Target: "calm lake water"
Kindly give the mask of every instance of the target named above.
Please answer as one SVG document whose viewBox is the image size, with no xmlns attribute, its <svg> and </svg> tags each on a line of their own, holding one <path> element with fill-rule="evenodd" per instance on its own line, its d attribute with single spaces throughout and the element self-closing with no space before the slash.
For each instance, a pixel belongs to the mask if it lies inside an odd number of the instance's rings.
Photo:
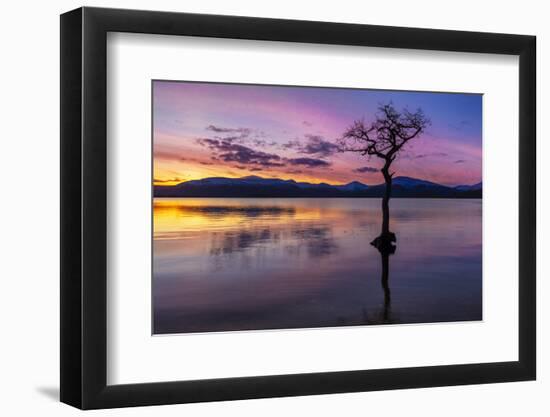
<svg viewBox="0 0 550 417">
<path fill-rule="evenodd" d="M 153 279 L 154 334 L 173 333 L 294 328 L 399 323 L 419 323 L 482 320 L 482 200 L 432 199 L 392 199 L 390 228 L 397 236 L 397 250 L 389 259 L 388 286 L 382 286 L 382 259 L 379 251 L 368 243 L 379 235 L 381 224 L 381 201 L 377 199 L 281 199 L 161 198 L 154 201 L 154 254 Z"/>
</svg>

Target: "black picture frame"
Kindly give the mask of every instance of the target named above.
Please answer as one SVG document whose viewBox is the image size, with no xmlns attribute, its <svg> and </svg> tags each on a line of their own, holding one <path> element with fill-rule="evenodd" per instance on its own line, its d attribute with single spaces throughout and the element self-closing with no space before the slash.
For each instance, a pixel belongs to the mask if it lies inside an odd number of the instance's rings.
<svg viewBox="0 0 550 417">
<path fill-rule="evenodd" d="M 536 279 L 535 275 L 536 221 L 535 111 L 536 107 L 536 38 L 532 36 L 439 30 L 226 16 L 94 8 L 84 7 L 61 15 L 61 369 L 61 401 L 82 409 L 104 408 L 350 392 L 533 380 L 536 376 Z M 519 361 L 299 374 L 118 385 L 107 386 L 107 303 L 106 267 L 107 227 L 107 180 L 106 41 L 108 32 L 120 32 L 328 44 L 514 55 L 519 56 L 519 291 Z"/>
</svg>

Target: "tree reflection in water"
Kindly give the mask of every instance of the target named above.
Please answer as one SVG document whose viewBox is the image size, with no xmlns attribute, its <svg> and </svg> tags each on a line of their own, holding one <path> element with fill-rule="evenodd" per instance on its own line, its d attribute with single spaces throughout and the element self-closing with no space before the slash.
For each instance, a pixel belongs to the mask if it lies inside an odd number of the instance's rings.
<svg viewBox="0 0 550 417">
<path fill-rule="evenodd" d="M 389 285 L 389 260 L 390 256 L 394 254 L 396 250 L 396 246 L 392 242 L 388 242 L 386 245 L 382 245 L 376 246 L 381 256 L 382 265 L 381 284 L 383 291 L 384 295 L 383 322 L 386 323 L 391 323 L 391 291 Z"/>
</svg>

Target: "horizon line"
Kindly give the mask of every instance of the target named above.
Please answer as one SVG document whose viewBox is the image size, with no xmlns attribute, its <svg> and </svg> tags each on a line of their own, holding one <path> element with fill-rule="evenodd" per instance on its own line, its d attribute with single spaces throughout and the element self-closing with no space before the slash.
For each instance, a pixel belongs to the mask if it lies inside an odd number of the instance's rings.
<svg viewBox="0 0 550 417">
<path fill-rule="evenodd" d="M 153 179 L 152 182 L 154 186 L 173 186 L 192 181 L 199 181 L 212 178 L 231 179 L 238 179 L 255 178 L 269 180 L 291 181 L 298 183 L 316 185 L 326 184 L 333 186 L 344 186 L 356 182 L 370 187 L 373 186 L 384 185 L 384 182 L 376 183 L 371 185 L 358 180 L 353 180 L 346 183 L 342 183 L 334 184 L 322 181 L 317 183 L 305 181 L 297 181 L 292 178 L 286 179 L 279 177 L 265 177 L 257 175 L 247 175 L 239 177 L 219 176 L 212 176 L 200 178 L 184 180 L 179 178 L 178 179 L 170 180 Z M 463 184 L 449 185 L 425 179 L 412 177 L 405 175 L 395 176 L 394 180 L 398 178 L 409 178 L 415 180 L 429 182 L 434 184 L 451 188 L 462 186 L 473 186 L 478 184 L 482 184 L 482 180 L 469 184 Z"/>
</svg>

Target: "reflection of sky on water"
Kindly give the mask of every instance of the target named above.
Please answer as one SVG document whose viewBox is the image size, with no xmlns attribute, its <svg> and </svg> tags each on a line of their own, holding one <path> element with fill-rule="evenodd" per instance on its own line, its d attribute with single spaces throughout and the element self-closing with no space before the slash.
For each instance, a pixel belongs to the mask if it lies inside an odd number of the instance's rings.
<svg viewBox="0 0 550 417">
<path fill-rule="evenodd" d="M 384 296 L 380 281 L 381 273 L 381 255 L 368 243 L 379 234 L 381 216 L 379 199 L 213 199 L 157 199 L 154 206 L 155 224 L 153 291 L 155 315 L 155 333 L 164 333 L 373 324 L 384 322 L 402 323 L 481 320 L 481 200 L 459 200 L 395 199 L 391 201 L 391 228 L 398 236 L 397 252 L 389 258 L 389 284 L 391 291 L 391 314 L 389 320 L 382 319 Z"/>
</svg>

